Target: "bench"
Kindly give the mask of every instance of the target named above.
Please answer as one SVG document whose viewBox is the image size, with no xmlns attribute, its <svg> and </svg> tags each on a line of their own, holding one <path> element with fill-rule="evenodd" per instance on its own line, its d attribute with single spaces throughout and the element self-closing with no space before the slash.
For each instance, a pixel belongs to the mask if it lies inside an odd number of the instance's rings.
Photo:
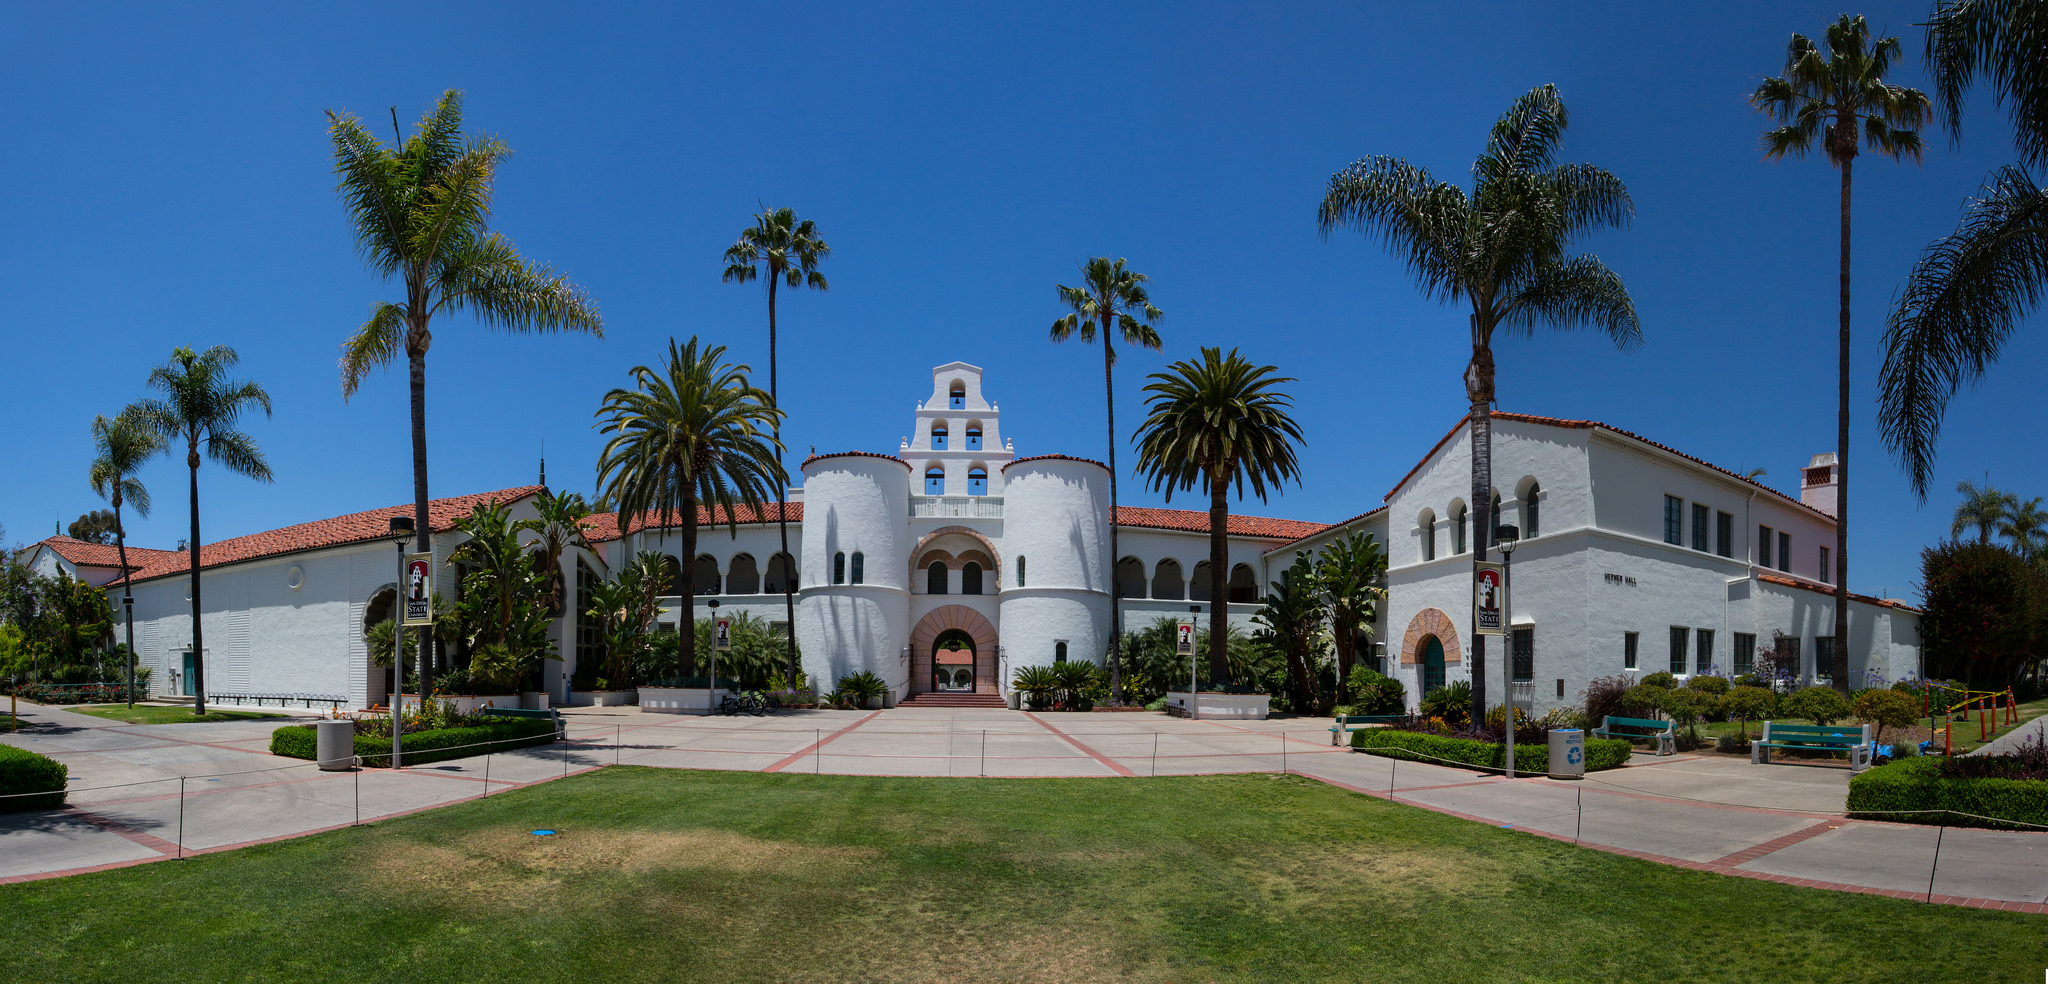
<svg viewBox="0 0 2048 984">
<path fill-rule="evenodd" d="M 1751 743 L 1751 764 L 1769 764 L 1770 750 L 1774 748 L 1805 751 L 1848 752 L 1851 773 L 1869 768 L 1873 751 L 1869 724 L 1852 727 L 1803 725 L 1765 721 L 1762 735 Z"/>
<path fill-rule="evenodd" d="M 565 726 L 557 709 L 532 709 L 488 707 L 483 710 L 483 716 L 488 717 L 519 718 L 524 719 L 547 720 L 554 722 L 558 736 L 565 735 Z"/>
<path fill-rule="evenodd" d="M 1601 726 L 1592 732 L 1595 737 L 1634 740 L 1656 740 L 1656 755 L 1675 755 L 1675 723 L 1671 722 L 1611 715 L 1606 715 Z M 1652 729 L 1649 733 L 1615 731 L 1616 727 Z"/>
<path fill-rule="evenodd" d="M 1337 715 L 1333 725 L 1330 729 L 1332 747 L 1340 745 L 1344 734 L 1371 726 L 1388 724 L 1406 719 L 1406 714 L 1376 714 L 1374 715 Z"/>
</svg>

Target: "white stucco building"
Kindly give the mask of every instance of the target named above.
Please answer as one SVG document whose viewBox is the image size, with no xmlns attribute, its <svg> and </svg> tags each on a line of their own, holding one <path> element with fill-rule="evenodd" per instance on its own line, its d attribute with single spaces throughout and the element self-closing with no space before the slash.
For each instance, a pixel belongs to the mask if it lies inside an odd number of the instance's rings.
<svg viewBox="0 0 2048 984">
<path fill-rule="evenodd" d="M 700 597 L 666 599 L 666 622 L 709 601 L 783 625 L 783 583 L 795 578 L 797 631 L 807 674 L 821 687 L 860 669 L 881 675 L 901 701 L 998 704 L 1015 670 L 1069 659 L 1102 660 L 1116 596 L 1127 632 L 1202 605 L 1204 623 L 1217 615 L 1210 587 L 1221 588 L 1223 616 L 1249 630 L 1259 595 L 1298 556 L 1354 531 L 1373 534 L 1389 553 L 1388 596 L 1365 654 L 1407 685 L 1412 704 L 1427 688 L 1470 676 L 1471 539 L 1496 523 L 1473 523 L 1466 428 L 1462 419 L 1366 512 L 1337 524 L 1232 515 L 1227 571 L 1209 570 L 1206 511 L 1127 507 L 1118 510 L 1119 559 L 1109 557 L 1106 467 L 1060 453 L 1017 457 L 978 368 L 960 361 L 937 367 L 896 452 L 815 454 L 802 463 L 788 512 L 790 556 L 781 555 L 773 504 L 728 528 L 725 515 L 701 509 L 698 557 L 679 557 L 680 535 L 611 513 L 588 521 L 589 548 L 564 555 L 564 577 L 579 593 L 642 550 L 691 564 Z M 1500 521 L 1523 530 L 1512 568 L 1516 655 L 1509 673 L 1499 639 L 1489 647 L 1491 700 L 1509 683 L 1535 711 L 1575 702 L 1588 679 L 1620 673 L 1743 673 L 1756 646 L 1780 638 L 1801 651 L 1808 678 L 1826 674 L 1832 620 L 1833 456 L 1821 455 L 1805 468 L 1798 500 L 1621 429 L 1598 423 L 1495 413 L 1493 458 Z M 363 630 L 388 615 L 397 560 L 385 526 L 395 506 L 206 545 L 202 554 L 209 692 L 330 694 L 362 707 L 386 697 L 389 672 L 368 665 Z M 182 692 L 190 634 L 184 553 L 131 549 L 139 651 L 159 691 Z M 1856 597 L 1851 609 L 1851 672 L 1899 679 L 1918 668 L 1918 611 L 1900 602 Z M 105 584 L 119 576 L 109 548 L 56 537 L 38 544 L 33 563 Z M 571 675 L 602 657 L 591 628 L 572 615 L 556 625 L 560 653 L 544 673 L 556 701 L 569 700 Z M 435 553 L 447 556 L 453 520 L 481 501 L 501 502 L 527 517 L 537 486 L 434 501 Z M 1400 469 L 1362 466 L 1360 480 Z"/>
</svg>

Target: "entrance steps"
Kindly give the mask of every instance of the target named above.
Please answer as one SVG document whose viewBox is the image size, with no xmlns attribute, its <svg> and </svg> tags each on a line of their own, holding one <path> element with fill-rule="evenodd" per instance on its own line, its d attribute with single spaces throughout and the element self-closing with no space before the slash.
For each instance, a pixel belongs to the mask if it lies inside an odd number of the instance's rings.
<svg viewBox="0 0 2048 984">
<path fill-rule="evenodd" d="M 970 708 L 1007 709 L 1007 703 L 1003 697 L 992 694 L 927 692 L 918 694 L 897 703 L 898 708 Z"/>
</svg>

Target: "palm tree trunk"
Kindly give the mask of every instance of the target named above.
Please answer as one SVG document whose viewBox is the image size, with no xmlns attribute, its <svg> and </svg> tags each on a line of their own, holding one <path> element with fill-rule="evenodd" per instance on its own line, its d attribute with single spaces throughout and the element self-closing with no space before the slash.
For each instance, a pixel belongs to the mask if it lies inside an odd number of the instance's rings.
<svg viewBox="0 0 2048 984">
<path fill-rule="evenodd" d="M 1490 349 L 1491 325 L 1475 313 L 1473 317 L 1473 353 L 1466 377 L 1470 408 L 1469 441 L 1471 448 L 1472 499 L 1466 515 L 1478 517 L 1472 524 L 1473 574 L 1477 575 L 1477 563 L 1485 561 L 1492 534 L 1491 461 L 1490 407 L 1494 396 L 1494 364 Z M 1472 721 L 1484 724 L 1487 705 L 1486 674 L 1486 638 L 1478 633 L 1475 610 L 1471 637 Z"/>
<path fill-rule="evenodd" d="M 194 715 L 205 715 L 204 659 L 200 565 L 200 514 L 197 476 L 200 462 L 197 450 L 197 436 L 195 432 L 188 439 L 188 459 L 190 511 L 189 516 L 189 576 L 190 580 L 193 666 L 192 683 L 195 696 Z"/>
<path fill-rule="evenodd" d="M 794 688 L 800 687 L 794 629 L 794 565 L 789 555 L 787 528 L 787 476 L 783 464 L 783 450 L 780 440 L 779 415 L 772 427 L 776 442 L 777 460 L 778 527 L 780 536 L 780 552 L 784 565 L 784 592 L 786 619 L 787 686 Z M 771 404 L 779 411 L 779 395 L 777 383 L 777 323 L 776 316 L 777 278 L 772 267 L 768 285 L 770 380 Z"/>
<path fill-rule="evenodd" d="M 1229 573 L 1227 549 L 1227 529 L 1229 476 L 1212 472 L 1209 477 L 1211 503 L 1210 510 L 1209 560 L 1211 571 L 1211 587 L 1212 617 L 1210 626 L 1209 657 L 1212 683 L 1221 684 L 1230 680 L 1227 658 L 1227 627 L 1229 595 Z"/>
<path fill-rule="evenodd" d="M 409 346 L 409 376 L 412 448 L 414 480 L 414 519 L 419 552 L 432 554 L 432 533 L 429 512 L 425 403 L 425 351 Z M 431 693 L 431 672 L 434 655 L 434 643 L 430 629 L 422 627 L 419 631 L 417 650 L 420 690 L 423 699 Z M 399 690 L 403 687 L 403 665 L 396 670 Z M 401 636 L 405 630 L 402 617 L 397 629 Z M 424 325 L 417 332 L 424 336 Z M 399 650 L 402 654 L 402 641 Z"/>
<path fill-rule="evenodd" d="M 1833 572 L 1821 571 L 1824 577 L 1832 576 L 1835 586 L 1834 632 L 1835 640 L 1831 672 L 1835 689 L 1846 696 L 1849 690 L 1848 615 L 1849 598 L 1846 580 L 1848 533 L 1847 508 L 1847 476 L 1849 437 L 1851 336 L 1850 310 L 1851 202 L 1853 156 L 1841 163 L 1838 437 L 1836 472 L 1836 543 Z"/>
<path fill-rule="evenodd" d="M 1116 431 L 1114 425 L 1114 396 L 1112 373 L 1114 357 L 1110 334 L 1110 318 L 1104 314 L 1101 326 L 1105 364 L 1105 383 L 1108 430 L 1108 454 L 1110 506 L 1109 529 L 1110 561 L 1109 570 L 1112 604 L 1108 658 L 1112 690 L 1111 703 L 1120 706 L 1123 702 L 1120 668 L 1121 598 L 1118 589 L 1118 577 L 1120 557 L 1118 542 L 1118 489 L 1116 459 Z"/>
<path fill-rule="evenodd" d="M 127 650 L 127 704 L 132 708 L 134 700 L 134 678 L 135 656 L 132 623 L 132 586 L 130 582 L 131 572 L 128 567 L 125 549 L 125 531 L 121 516 L 122 495 L 119 486 L 125 476 L 114 474 L 112 485 L 113 490 L 111 498 L 114 514 L 118 557 L 120 562 L 124 596 L 123 613 L 128 616 L 123 619 L 125 627 L 125 642 Z"/>
</svg>

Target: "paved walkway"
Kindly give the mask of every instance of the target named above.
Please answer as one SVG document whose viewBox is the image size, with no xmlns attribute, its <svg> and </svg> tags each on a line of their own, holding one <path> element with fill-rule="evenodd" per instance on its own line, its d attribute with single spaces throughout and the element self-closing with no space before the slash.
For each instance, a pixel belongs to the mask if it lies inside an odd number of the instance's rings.
<svg viewBox="0 0 2048 984">
<path fill-rule="evenodd" d="M 987 777 L 1140 777 L 1286 770 L 1369 795 L 1628 855 L 1742 877 L 2030 912 L 2048 912 L 2048 834 L 1956 829 L 1942 835 L 1937 868 L 1935 828 L 1843 819 L 1847 770 L 1829 765 L 1750 766 L 1746 759 L 1711 755 L 1636 757 L 1629 768 L 1598 773 L 1578 782 L 1491 776 L 1468 769 L 1403 762 L 1332 747 L 1323 720 L 1190 721 L 1153 714 L 1039 714 L 977 709 L 785 712 L 760 718 L 710 718 L 644 713 L 632 707 L 568 709 L 569 742 L 405 769 L 324 773 L 301 761 L 270 756 L 265 749 L 278 720 L 130 727 L 57 709 L 23 706 L 35 728 L 0 740 L 49 754 L 70 765 L 72 792 L 65 810 L 0 815 L 0 882 L 25 880 L 232 848 L 427 809 L 616 763 L 664 767 L 861 775 Z"/>
</svg>

